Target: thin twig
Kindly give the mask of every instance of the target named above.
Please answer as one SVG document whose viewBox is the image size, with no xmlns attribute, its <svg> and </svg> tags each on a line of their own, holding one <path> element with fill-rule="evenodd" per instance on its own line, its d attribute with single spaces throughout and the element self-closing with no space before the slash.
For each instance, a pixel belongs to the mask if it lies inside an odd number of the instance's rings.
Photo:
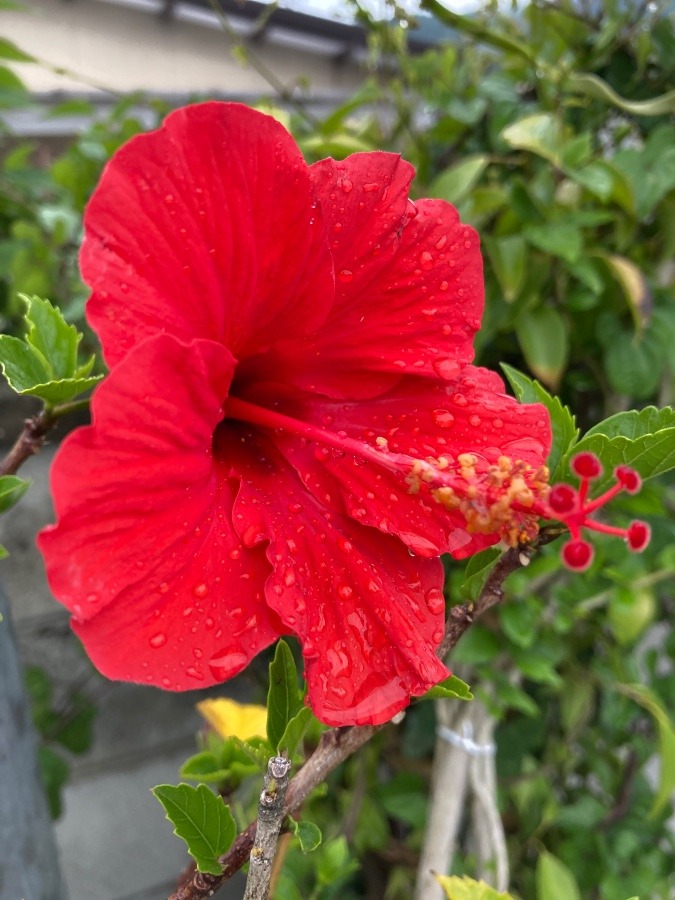
<svg viewBox="0 0 675 900">
<path fill-rule="evenodd" d="M 276 852 L 278 838 L 284 814 L 284 804 L 291 765 L 290 760 L 285 757 L 274 757 L 269 760 L 267 773 L 264 778 L 264 787 L 260 796 L 254 844 L 250 853 L 250 864 L 245 893 L 244 900 L 267 900 L 269 892 L 273 863 Z"/>
<path fill-rule="evenodd" d="M 42 409 L 38 414 L 25 420 L 23 429 L 10 449 L 0 463 L 0 476 L 16 473 L 21 466 L 43 446 L 46 435 L 57 423 L 62 416 L 89 406 L 90 398 L 85 398 Z"/>
<path fill-rule="evenodd" d="M 336 728 L 323 733 L 317 748 L 298 773 L 289 783 L 284 810 L 285 815 L 296 812 L 314 789 L 324 782 L 330 773 L 372 738 L 385 725 L 366 725 Z M 531 544 L 506 551 L 498 561 L 489 576 L 476 602 L 452 607 L 446 626 L 446 633 L 436 653 L 443 659 L 477 618 L 504 598 L 503 583 L 507 576 L 527 564 L 539 548 L 559 537 L 565 530 L 557 526 L 546 526 Z M 186 873 L 176 891 L 170 896 L 169 900 L 206 900 L 246 862 L 254 842 L 256 826 L 254 821 L 238 837 L 224 856 L 219 860 L 223 867 L 222 875 L 207 875 L 191 870 Z"/>
<path fill-rule="evenodd" d="M 46 434 L 57 423 L 53 413 L 43 409 L 39 414 L 25 420 L 23 429 L 14 444 L 0 463 L 0 475 L 15 474 L 24 462 L 39 451 L 43 444 Z"/>
</svg>

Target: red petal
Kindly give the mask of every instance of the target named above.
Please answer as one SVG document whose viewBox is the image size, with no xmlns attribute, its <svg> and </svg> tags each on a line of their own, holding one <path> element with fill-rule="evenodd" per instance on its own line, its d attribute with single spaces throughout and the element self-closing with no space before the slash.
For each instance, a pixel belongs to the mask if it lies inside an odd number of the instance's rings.
<svg viewBox="0 0 675 900">
<path fill-rule="evenodd" d="M 500 377 L 483 369 L 465 366 L 461 378 L 451 383 L 407 377 L 384 395 L 372 401 L 342 402 L 310 395 L 285 397 L 278 408 L 288 415 L 375 446 L 377 437 L 386 437 L 390 450 L 422 459 L 473 452 L 493 464 L 502 454 L 538 467 L 545 461 L 551 442 L 549 416 L 541 405 L 521 405 L 505 393 Z M 457 512 L 444 509 L 425 493 L 410 494 L 404 479 L 375 464 L 298 440 L 281 432 L 271 437 L 300 474 L 305 484 L 321 502 L 366 524 L 398 536 L 419 556 L 435 556 L 447 551 L 460 560 L 498 541 L 497 535 L 468 534 L 464 518 Z"/>
<path fill-rule="evenodd" d="M 107 166 L 85 213 L 86 235 L 81 254 L 82 275 L 94 292 L 87 306 L 88 319 L 100 337 L 108 364 L 116 364 L 137 342 L 160 332 L 168 332 L 183 340 L 206 337 L 223 343 L 239 358 L 266 349 L 280 334 L 296 336 L 308 333 L 324 319 L 333 297 L 333 272 L 320 209 L 316 207 L 308 169 L 293 139 L 276 120 L 239 104 L 205 103 L 173 112 L 159 130 L 135 137 L 118 151 Z"/>
<path fill-rule="evenodd" d="M 460 366 L 473 359 L 472 339 L 480 324 L 484 294 L 479 243 L 476 232 L 460 223 L 456 209 L 441 200 L 421 200 L 413 206 L 406 198 L 413 169 L 392 154 L 368 153 L 353 155 L 340 164 L 328 159 L 311 167 L 324 214 L 336 272 L 336 300 L 330 314 L 311 341 L 278 348 L 290 360 L 287 379 L 335 397 L 372 397 L 393 384 L 401 374 L 410 373 L 455 378 Z M 344 192 L 345 183 L 352 186 L 348 194 Z"/>
<path fill-rule="evenodd" d="M 231 355 L 220 345 L 204 340 L 185 346 L 169 336 L 158 336 L 131 352 L 94 394 L 93 408 L 94 425 L 76 431 L 63 443 L 52 468 L 52 485 L 58 521 L 38 537 L 51 586 L 57 598 L 74 613 L 74 626 L 96 665 L 111 678 L 149 682 L 174 689 L 186 689 L 217 682 L 241 669 L 252 656 L 278 636 L 278 620 L 265 606 L 262 587 L 270 569 L 262 551 L 244 550 L 231 524 L 232 490 L 225 471 L 215 464 L 211 451 L 213 431 L 220 418 L 234 368 Z M 214 658 L 219 661 L 216 673 L 207 664 Z"/>
<path fill-rule="evenodd" d="M 400 542 L 325 509 L 304 488 L 293 471 L 270 444 L 247 433 L 245 451 L 238 450 L 242 443 L 233 440 L 230 453 L 242 457 L 234 464 L 243 480 L 235 505 L 235 524 L 246 542 L 249 535 L 271 540 L 267 552 L 274 569 L 266 585 L 267 602 L 279 615 L 287 629 L 294 632 L 302 642 L 311 707 L 319 719 L 329 725 L 376 724 L 386 721 L 408 704 L 410 695 L 420 695 L 449 674 L 434 652 L 442 637 L 445 606 L 442 593 L 443 571 L 440 560 L 413 559 Z"/>
</svg>

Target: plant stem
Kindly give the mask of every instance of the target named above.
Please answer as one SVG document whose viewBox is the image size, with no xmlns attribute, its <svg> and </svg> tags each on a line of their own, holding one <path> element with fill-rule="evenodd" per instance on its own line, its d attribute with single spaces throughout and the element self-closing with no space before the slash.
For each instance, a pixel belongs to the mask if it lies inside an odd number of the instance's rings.
<svg viewBox="0 0 675 900">
<path fill-rule="evenodd" d="M 286 757 L 272 757 L 268 763 L 268 770 L 264 778 L 264 787 L 260 796 L 254 844 L 250 852 L 250 864 L 245 893 L 244 900 L 268 900 L 269 890 L 278 838 L 284 814 L 284 802 L 288 785 L 291 763 Z"/>
<path fill-rule="evenodd" d="M 0 475 L 15 474 L 24 462 L 39 451 L 43 445 L 46 435 L 56 424 L 61 417 L 71 412 L 85 408 L 89 405 L 89 398 L 69 402 L 51 407 L 46 405 L 38 414 L 25 420 L 24 427 L 15 442 L 0 463 Z"/>
</svg>

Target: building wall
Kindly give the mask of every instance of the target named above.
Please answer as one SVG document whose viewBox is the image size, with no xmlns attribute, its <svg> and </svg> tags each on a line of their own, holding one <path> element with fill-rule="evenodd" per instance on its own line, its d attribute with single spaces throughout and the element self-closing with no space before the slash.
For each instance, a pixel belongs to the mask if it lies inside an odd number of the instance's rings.
<svg viewBox="0 0 675 900">
<path fill-rule="evenodd" d="M 159 0 L 133 0 L 133 5 L 92 0 L 28 0 L 24 11 L 0 11 L 0 34 L 12 40 L 21 48 L 54 67 L 67 69 L 67 75 L 58 74 L 48 67 L 17 63 L 14 68 L 33 92 L 90 90 L 94 87 L 103 87 L 122 92 L 141 90 L 157 93 L 271 93 L 269 83 L 249 65 L 244 65 L 232 54 L 233 43 L 206 12 L 202 14 L 205 24 L 178 20 L 165 21 L 158 14 Z M 337 49 L 318 39 L 305 38 L 306 47 L 299 46 L 290 35 L 272 33 L 253 49 L 285 87 L 308 81 L 314 94 L 348 95 L 358 86 L 364 76 L 355 62 L 336 63 L 332 57 Z M 178 14 L 191 13 L 189 6 L 178 3 Z"/>
</svg>

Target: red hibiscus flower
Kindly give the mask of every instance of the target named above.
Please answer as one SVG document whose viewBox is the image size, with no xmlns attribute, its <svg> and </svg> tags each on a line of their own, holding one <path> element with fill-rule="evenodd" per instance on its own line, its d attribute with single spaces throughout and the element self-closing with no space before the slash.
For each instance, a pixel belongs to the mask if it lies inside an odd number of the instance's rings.
<svg viewBox="0 0 675 900">
<path fill-rule="evenodd" d="M 470 365 L 483 305 L 482 269 L 477 236 L 445 201 L 407 199 L 413 168 L 392 153 L 364 153 L 307 166 L 291 137 L 275 120 L 240 105 L 209 103 L 176 111 L 158 131 L 134 138 L 109 163 L 87 210 L 80 266 L 93 292 L 86 311 L 112 372 L 93 397 L 93 424 L 68 436 L 54 461 L 52 483 L 58 522 L 39 536 L 53 592 L 73 613 L 73 626 L 97 667 L 110 678 L 145 682 L 176 691 L 207 686 L 231 677 L 281 634 L 296 634 L 302 645 L 311 706 L 320 720 L 333 725 L 383 722 L 448 674 L 434 652 L 444 635 L 443 552 L 462 558 L 528 525 L 507 511 L 513 496 L 527 513 L 529 484 L 551 445 L 548 417 L 541 406 L 522 406 L 506 396 L 499 377 Z"/>
</svg>

